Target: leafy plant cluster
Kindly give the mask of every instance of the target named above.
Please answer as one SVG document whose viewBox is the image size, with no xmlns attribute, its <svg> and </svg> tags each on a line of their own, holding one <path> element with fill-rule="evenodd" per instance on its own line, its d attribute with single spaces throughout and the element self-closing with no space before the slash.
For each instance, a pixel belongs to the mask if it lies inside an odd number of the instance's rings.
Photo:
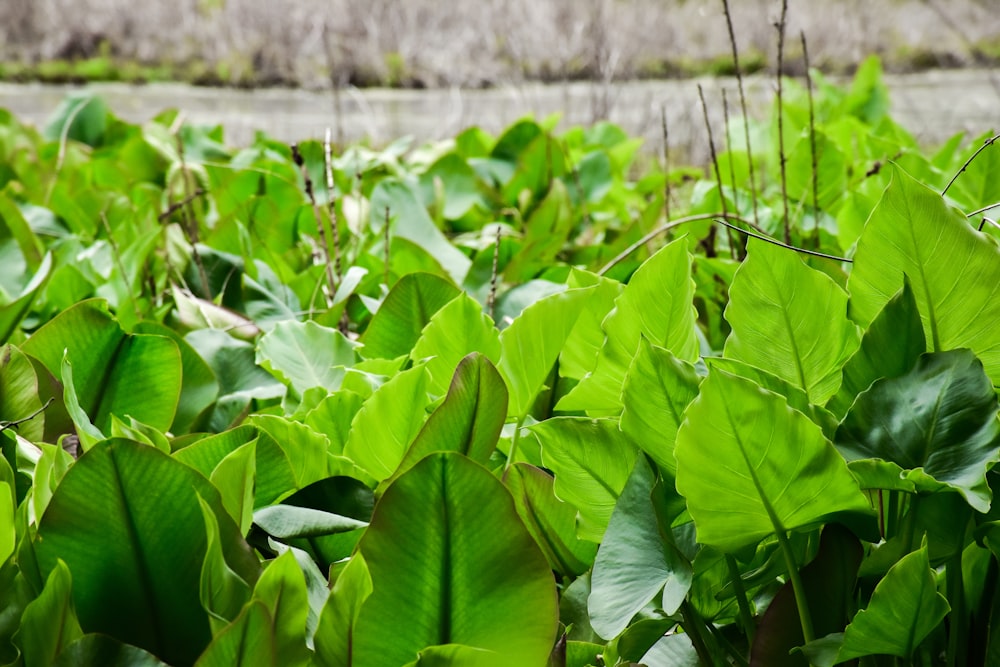
<svg viewBox="0 0 1000 667">
<path fill-rule="evenodd" d="M 70 98 L 41 134 L 0 113 L 0 665 L 39 665 L 671 665 L 996 664 L 999 534 L 992 502 L 1000 444 L 996 387 L 1000 377 L 1000 252 L 984 207 L 1000 202 L 1000 152 L 954 140 L 928 157 L 892 119 L 874 61 L 843 91 L 820 80 L 814 104 L 790 82 L 783 110 L 749 128 L 756 151 L 721 150 L 715 178 L 690 169 L 635 168 L 637 142 L 609 124 L 554 133 L 555 119 L 519 121 L 497 138 L 473 127 L 449 142 L 410 150 L 403 142 L 378 151 L 356 145 L 329 157 L 321 141 L 290 148 L 260 135 L 248 149 L 228 149 L 218 128 L 191 128 L 170 111 L 139 127 L 120 121 L 97 98 Z M 788 148 L 785 183 L 776 149 L 779 126 Z M 776 236 L 811 255 L 763 240 Z"/>
</svg>

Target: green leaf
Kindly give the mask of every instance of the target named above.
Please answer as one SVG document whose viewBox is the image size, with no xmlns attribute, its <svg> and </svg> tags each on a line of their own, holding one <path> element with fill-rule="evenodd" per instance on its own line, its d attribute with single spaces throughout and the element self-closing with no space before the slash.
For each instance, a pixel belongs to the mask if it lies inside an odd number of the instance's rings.
<svg viewBox="0 0 1000 667">
<path fill-rule="evenodd" d="M 350 531 L 367 526 L 367 522 L 312 508 L 287 505 L 273 505 L 256 510 L 252 521 L 268 534 L 281 539 L 308 537 L 317 537 Z"/>
<path fill-rule="evenodd" d="M 237 619 L 215 636 L 211 643 L 195 663 L 196 667 L 278 667 L 274 631 L 274 623 L 264 603 L 258 600 L 252 600 L 243 610 Z"/>
<path fill-rule="evenodd" d="M 45 280 L 51 268 L 51 256 L 45 262 L 44 271 L 42 266 L 45 253 L 43 245 L 39 236 L 31 227 L 17 203 L 13 198 L 12 188 L 9 186 L 0 191 L 0 228 L 7 232 L 16 241 L 28 269 L 35 272 L 36 277 L 31 281 L 32 285 L 42 276 L 41 281 Z M 0 341 L 5 341 L 8 336 L 4 336 L 4 328 L 0 326 Z M 22 295 L 35 290 L 25 289 Z M 30 303 L 25 308 L 30 307 Z"/>
<path fill-rule="evenodd" d="M 205 557 L 201 567 L 200 586 L 200 599 L 203 607 L 208 614 L 213 633 L 216 634 L 238 616 L 245 603 L 250 599 L 251 589 L 247 582 L 231 569 L 225 559 L 219 535 L 219 526 L 212 509 L 203 499 L 199 498 L 203 516 L 207 542 Z"/>
<path fill-rule="evenodd" d="M 94 633 L 85 635 L 68 645 L 56 661 L 52 663 L 52 667 L 168 667 L 166 663 L 162 662 L 153 655 L 137 647 L 124 644 L 106 635 Z"/>
<path fill-rule="evenodd" d="M 904 374 L 912 368 L 920 355 L 927 351 L 920 315 L 909 281 L 904 279 L 904 287 L 889 300 L 864 333 L 859 348 L 843 367 L 843 381 L 836 395 L 830 400 L 828 407 L 841 418 L 847 413 L 856 397 L 880 378 L 893 378 Z"/>
<path fill-rule="evenodd" d="M 424 409 L 428 404 L 427 392 L 428 376 L 424 366 L 418 366 L 396 375 L 376 390 L 357 413 L 351 425 L 350 435 L 344 448 L 344 455 L 379 481 L 386 479 L 395 471 L 409 446 L 420 430 L 426 418 Z"/>
<path fill-rule="evenodd" d="M 81 91 L 70 95 L 63 101 L 49 119 L 42 133 L 50 141 L 62 141 L 63 137 L 96 147 L 102 143 L 110 116 L 106 103 L 99 97 L 88 91 Z"/>
<path fill-rule="evenodd" d="M 657 476 L 644 457 L 639 457 L 616 505 L 594 562 L 588 606 L 592 628 L 605 639 L 612 639 L 624 631 L 634 616 L 663 591 L 663 612 L 668 615 L 676 614 L 690 587 L 693 575 L 691 564 L 675 545 L 667 532 L 661 533 L 656 511 L 651 497 Z"/>
<path fill-rule="evenodd" d="M 934 630 L 950 611 L 950 605 L 944 596 L 938 593 L 934 572 L 930 567 L 926 546 L 901 558 L 878 584 L 867 607 L 858 612 L 845 632 L 843 645 L 838 656 L 839 662 L 867 655 L 884 654 L 909 658 L 928 634 Z"/>
<path fill-rule="evenodd" d="M 277 323 L 272 330 L 262 336 L 257 345 L 256 362 L 294 390 L 300 396 L 308 389 L 319 386 L 333 391 L 338 388 L 345 372 L 340 367 L 351 367 L 357 360 L 356 345 L 337 330 L 321 326 L 312 321 L 303 322 L 286 321 Z"/>
<path fill-rule="evenodd" d="M 430 416 L 408 449 L 390 482 L 428 454 L 440 451 L 457 451 L 485 466 L 494 451 L 507 415 L 507 390 L 502 378 L 488 358 L 478 353 L 471 353 L 459 363 L 444 401 Z"/>
<path fill-rule="evenodd" d="M 275 502 L 312 483 L 329 476 L 330 461 L 328 440 L 324 436 L 313 431 L 304 425 L 276 415 L 257 414 L 247 421 L 261 430 L 257 441 L 256 480 L 254 507 L 258 508 Z"/>
<path fill-rule="evenodd" d="M 69 570 L 63 561 L 59 560 L 49 574 L 42 593 L 25 608 L 21 620 L 21 627 L 14 640 L 20 644 L 23 654 L 25 667 L 49 667 L 66 646 L 83 635 L 72 602 L 72 578 Z"/>
<path fill-rule="evenodd" d="M 11 481 L 0 481 L 0 563 L 6 562 L 9 556 L 14 553 L 17 542 L 17 536 L 15 526 L 15 515 L 17 508 L 15 497 L 15 490 L 12 484 L 13 474 L 7 462 L 3 458 L 0 468 L 5 468 L 4 474 L 9 473 Z"/>
<path fill-rule="evenodd" d="M 999 405 L 992 383 L 985 373 L 981 362 L 968 350 L 952 350 L 947 352 L 923 354 L 909 373 L 895 378 L 879 380 L 860 395 L 837 431 L 837 447 L 848 460 L 879 459 L 897 466 L 901 477 L 912 479 L 920 490 L 933 490 L 935 486 L 942 485 L 957 489 L 978 512 L 987 512 L 990 506 L 991 494 L 985 474 L 1000 458 L 1000 423 L 997 419 Z M 934 479 L 928 489 L 924 475 Z"/>
<path fill-rule="evenodd" d="M 415 362 L 427 359 L 426 367 L 430 380 L 428 391 L 437 396 L 445 394 L 450 380 L 461 359 L 472 352 L 480 352 L 495 363 L 500 359 L 501 349 L 499 335 L 490 317 L 483 312 L 480 305 L 467 294 L 463 293 L 442 308 L 431 318 L 411 352 L 410 357 Z"/>
<path fill-rule="evenodd" d="M 894 168 L 892 181 L 873 212 L 858 243 L 849 284 L 852 317 L 863 326 L 872 321 L 890 298 L 902 288 L 905 274 L 911 282 L 928 343 L 933 352 L 968 347 L 979 357 L 994 384 L 1000 384 L 1000 329 L 987 325 L 1000 319 L 1000 249 L 994 241 L 971 228 L 961 213 L 949 207 L 939 195 L 898 168 Z"/>
<path fill-rule="evenodd" d="M 363 604 L 372 592 L 371 578 L 362 556 L 356 553 L 349 561 L 335 581 L 321 615 L 315 637 L 315 652 L 314 662 L 320 667 L 352 667 L 352 653 L 356 623 Z"/>
<path fill-rule="evenodd" d="M 510 416 L 518 418 L 528 414 L 534 400 L 543 387 L 553 365 L 558 358 L 583 308 L 594 293 L 593 287 L 563 291 L 541 299 L 526 308 L 500 335 L 501 356 L 498 367 L 512 393 L 509 409 Z"/>
<path fill-rule="evenodd" d="M 394 222 L 392 226 L 392 236 L 410 241 L 424 249 L 441 265 L 456 284 L 461 284 L 472 263 L 462 252 L 452 245 L 436 226 L 414 192 L 407 184 L 396 178 L 386 178 L 378 183 L 370 197 L 370 206 L 373 223 L 373 228 L 380 229 L 384 222 L 384 212 L 387 207 Z"/>
<path fill-rule="evenodd" d="M 10 303 L 0 305 L 0 343 L 6 342 L 14 333 L 21 322 L 28 314 L 37 296 L 44 288 L 51 274 L 52 264 L 51 254 L 46 254 L 30 281 L 25 286 L 18 297 Z"/>
<path fill-rule="evenodd" d="M 361 610 L 355 630 L 355 658 L 358 664 L 406 664 L 426 647 L 454 643 L 497 652 L 508 664 L 543 665 L 555 640 L 557 620 L 555 587 L 547 562 L 517 517 L 513 503 L 504 486 L 483 467 L 456 453 L 436 453 L 425 458 L 388 487 L 377 506 L 372 521 L 359 547 L 371 574 L 373 592 Z M 421 521 L 413 521 L 413 508 L 421 508 Z"/>
<path fill-rule="evenodd" d="M 724 356 L 740 360 L 769 372 L 803 390 L 813 403 L 824 403 L 836 392 L 841 380 L 841 367 L 858 346 L 858 329 L 847 319 L 847 295 L 830 277 L 807 266 L 795 253 L 752 238 L 748 244 L 748 258 L 735 274 L 725 315 L 733 330 L 726 343 Z"/>
<path fill-rule="evenodd" d="M 577 510 L 574 506 L 557 498 L 554 491 L 554 480 L 552 476 L 537 467 L 519 462 L 510 467 L 504 480 L 514 499 L 517 511 L 525 526 L 547 558 L 552 569 L 565 576 L 573 577 L 584 574 L 593 563 L 597 548 L 596 543 L 579 539 L 576 533 Z"/>
<path fill-rule="evenodd" d="M 697 395 L 699 379 L 694 368 L 690 363 L 678 359 L 668 350 L 654 346 L 644 338 L 625 378 L 622 397 L 624 405 L 620 422 L 621 430 L 628 436 L 665 471 L 673 476 L 677 473 L 674 452 L 677 432 L 683 419 L 685 409 Z"/>
<path fill-rule="evenodd" d="M 688 241 L 682 238 L 667 245 L 647 260 L 632 276 L 621 295 L 615 299 L 615 307 L 601 323 L 606 338 L 591 372 L 556 405 L 559 410 L 579 410 L 617 414 L 622 408 L 621 390 L 629 367 L 644 337 L 654 344 L 670 351 L 679 359 L 692 362 L 698 357 L 698 344 L 696 336 L 696 312 L 692 304 L 695 285 L 691 277 L 691 258 L 687 251 Z"/>
<path fill-rule="evenodd" d="M 309 607 L 305 577 L 293 553 L 289 550 L 270 562 L 263 572 L 254 589 L 253 595 L 254 599 L 263 602 L 268 610 L 274 635 L 274 650 L 282 665 L 295 666 L 308 664 L 309 654 L 306 645 L 306 624 Z"/>
<path fill-rule="evenodd" d="M 45 416 L 41 411 L 42 403 L 38 394 L 38 383 L 36 373 L 29 359 L 17 347 L 5 345 L 0 348 L 0 427 L 5 422 L 12 422 L 28 418 L 31 414 L 39 413 L 34 418 L 20 423 L 17 427 L 18 434 L 30 441 L 36 442 L 43 440 Z"/>
<path fill-rule="evenodd" d="M 180 395 L 182 366 L 178 346 L 171 340 L 162 336 L 125 334 L 109 312 L 106 303 L 100 300 L 88 300 L 79 303 L 55 317 L 31 336 L 21 347 L 25 353 L 38 359 L 56 376 L 60 376 L 64 355 L 73 365 L 73 384 L 81 407 L 100 431 L 109 433 L 112 413 L 123 419 L 129 416 L 160 431 L 167 431 L 172 423 Z"/>
<path fill-rule="evenodd" d="M 581 514 L 577 529 L 579 537 L 595 542 L 600 542 L 612 514 L 619 495 L 627 482 L 637 456 L 635 445 L 618 429 L 616 421 L 608 419 L 591 420 L 584 418 L 563 417 L 546 420 L 529 428 L 529 433 L 540 443 L 544 465 L 555 473 L 555 491 L 557 496 L 575 506 Z"/>
<path fill-rule="evenodd" d="M 62 363 L 61 373 L 60 377 L 64 388 L 64 401 L 67 411 L 73 422 L 82 450 L 86 451 L 105 438 L 104 434 L 95 426 L 81 406 L 74 384 L 72 367 L 68 358 L 64 357 Z"/>
<path fill-rule="evenodd" d="M 367 358 L 393 359 L 410 354 L 422 331 L 436 312 L 460 293 L 456 287 L 444 279 L 429 273 L 411 273 L 403 276 L 391 289 L 359 340 L 364 346 L 360 353 Z"/>
<path fill-rule="evenodd" d="M 676 488 L 686 499 L 697 528 L 698 542 L 729 553 L 754 544 L 770 534 L 825 523 L 843 513 L 871 516 L 871 508 L 843 460 L 816 425 L 800 412 L 789 407 L 785 399 L 745 379 L 713 368 L 701 386 L 699 397 L 688 407 L 687 416 L 678 433 L 676 449 L 677 469 Z"/>
<path fill-rule="evenodd" d="M 251 525 L 254 502 L 254 484 L 256 476 L 256 440 L 251 440 L 225 456 L 212 471 L 209 479 L 220 492 L 223 504 L 229 514 L 239 528 L 241 535 L 246 535 Z"/>
<path fill-rule="evenodd" d="M 207 544 L 200 498 L 210 505 L 219 524 L 221 545 L 227 563 L 244 581 L 256 582 L 258 564 L 226 512 L 217 491 L 204 477 L 154 448 L 124 440 L 111 439 L 96 445 L 69 469 L 40 519 L 34 549 L 42 573 L 51 572 L 59 559 L 64 560 L 73 576 L 73 597 L 81 627 L 88 632 L 101 632 L 149 651 L 171 663 L 191 664 L 210 639 L 209 623 L 199 598 L 201 568 Z"/>
</svg>

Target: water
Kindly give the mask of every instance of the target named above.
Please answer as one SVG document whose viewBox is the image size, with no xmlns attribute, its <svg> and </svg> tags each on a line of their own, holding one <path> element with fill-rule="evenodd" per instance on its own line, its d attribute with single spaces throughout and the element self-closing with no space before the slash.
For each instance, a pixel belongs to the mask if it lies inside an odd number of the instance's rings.
<svg viewBox="0 0 1000 667">
<path fill-rule="evenodd" d="M 85 87 L 101 95 L 116 114 L 132 122 L 144 122 L 167 107 L 181 108 L 190 123 L 223 124 L 229 144 L 246 145 L 257 129 L 286 142 L 322 137 L 329 126 L 342 143 L 366 139 L 382 145 L 398 137 L 411 136 L 418 142 L 449 137 L 474 124 L 494 133 L 528 113 L 541 117 L 561 112 L 563 127 L 608 118 L 624 127 L 629 133 L 647 138 L 646 150 L 661 151 L 660 112 L 665 107 L 670 127 L 672 150 L 695 164 L 707 160 L 707 145 L 697 93 L 698 82 L 704 86 L 714 124 L 721 125 L 720 90 L 727 89 L 732 110 L 738 109 L 735 79 L 706 79 L 633 82 L 606 86 L 592 83 L 528 84 L 483 90 L 435 90 L 345 89 L 338 94 L 294 89 L 237 90 L 194 87 L 181 84 L 91 84 Z M 885 76 L 891 95 L 893 116 L 923 144 L 933 146 L 962 130 L 971 136 L 1000 129 L 1000 77 L 993 71 L 972 69 Z M 81 88 L 72 85 L 0 84 L 0 107 L 7 108 L 29 122 L 40 126 L 67 93 Z M 774 80 L 750 76 L 745 82 L 752 115 L 764 115 L 773 95 Z"/>
</svg>

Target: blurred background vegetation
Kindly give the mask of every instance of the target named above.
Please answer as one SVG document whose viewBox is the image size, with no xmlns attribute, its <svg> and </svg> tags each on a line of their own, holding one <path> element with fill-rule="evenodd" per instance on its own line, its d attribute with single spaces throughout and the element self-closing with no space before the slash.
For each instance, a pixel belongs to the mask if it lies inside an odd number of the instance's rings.
<svg viewBox="0 0 1000 667">
<path fill-rule="evenodd" d="M 3 0 L 0 4 L 0 80 L 61 82 L 178 80 L 197 84 L 248 87 L 282 85 L 319 89 L 343 86 L 437 87 L 444 86 L 484 87 L 529 81 L 619 80 L 731 73 L 730 49 L 720 0 L 479 0 L 475 2 L 443 2 L 436 0 L 290 0 Z M 1000 2 L 996 0 L 793 0 L 787 34 L 807 33 L 812 64 L 826 72 L 850 73 L 866 55 L 878 54 L 889 71 L 1000 64 Z M 776 3 L 770 0 L 732 0 L 731 5 L 744 67 L 748 72 L 774 67 Z M 789 75 L 802 69 L 798 39 L 790 39 L 786 59 Z"/>
</svg>

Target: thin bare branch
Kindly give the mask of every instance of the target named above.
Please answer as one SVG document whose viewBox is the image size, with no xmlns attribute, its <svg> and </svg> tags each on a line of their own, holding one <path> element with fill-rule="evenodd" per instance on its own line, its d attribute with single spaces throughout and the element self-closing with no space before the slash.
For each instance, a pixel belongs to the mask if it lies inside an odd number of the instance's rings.
<svg viewBox="0 0 1000 667">
<path fill-rule="evenodd" d="M 750 189 L 752 200 L 754 222 L 759 225 L 755 172 L 752 154 L 749 127 L 749 118 L 744 90 L 742 72 L 739 62 L 738 49 L 732 22 L 729 4 L 728 0 L 722 0 L 732 52 L 734 71 L 737 80 L 744 130 L 745 146 L 748 158 L 750 185 Z"/>
<path fill-rule="evenodd" d="M 49 397 L 45 404 L 28 416 L 23 418 L 10 421 L 0 421 L 0 432 L 12 428 L 16 430 L 19 425 L 27 422 L 33 419 L 46 410 L 53 401 L 55 397 Z"/>
<path fill-rule="evenodd" d="M 328 308 L 332 306 L 334 296 L 336 292 L 336 281 L 322 214 L 315 198 L 312 179 L 309 174 L 297 143 L 292 143 L 290 146 L 294 163 L 300 168 L 304 181 L 305 191 L 312 206 L 320 240 L 321 248 L 327 280 L 328 292 L 325 299 Z"/>
<path fill-rule="evenodd" d="M 787 13 L 788 5 L 787 0 L 782 0 L 782 8 L 779 22 L 774 25 L 778 32 L 777 75 L 778 137 L 780 174 L 783 210 L 783 222 L 784 242 L 789 245 L 791 241 L 791 235 L 788 203 L 786 165 L 787 159 L 785 151 L 783 124 L 784 111 L 783 106 L 783 67 L 785 30 L 787 23 Z"/>
<path fill-rule="evenodd" d="M 966 171 L 971 164 L 979 155 L 983 151 L 988 147 L 994 144 L 1000 138 L 1000 134 L 997 134 L 984 141 L 983 145 L 978 148 L 963 165 L 959 171 L 954 175 L 942 192 L 942 196 L 946 195 L 946 194 L 950 188 L 962 173 Z"/>
<path fill-rule="evenodd" d="M 853 259 L 831 255 L 808 249 L 796 247 L 782 242 L 764 235 L 744 229 L 716 217 L 715 222 L 733 230 L 737 231 L 752 237 L 780 247 L 800 253 L 808 255 L 840 262 L 853 263 Z"/>
<path fill-rule="evenodd" d="M 697 87 L 703 113 L 703 117 L 708 137 L 711 160 L 715 175 L 717 184 L 721 207 L 724 215 L 728 214 L 722 179 L 715 148 L 714 139 L 702 86 L 699 83 Z M 711 243 L 714 237 L 714 235 L 706 239 L 709 243 L 705 249 L 707 256 L 714 256 L 714 249 Z M 731 233 L 727 230 L 728 237 L 731 255 L 735 258 L 734 238 Z"/>
<path fill-rule="evenodd" d="M 487 300 L 487 309 L 491 318 L 495 319 L 495 306 L 498 278 L 498 268 L 501 240 L 502 227 L 498 224 L 496 228 L 496 233 L 490 283 L 490 288 Z"/>
</svg>

